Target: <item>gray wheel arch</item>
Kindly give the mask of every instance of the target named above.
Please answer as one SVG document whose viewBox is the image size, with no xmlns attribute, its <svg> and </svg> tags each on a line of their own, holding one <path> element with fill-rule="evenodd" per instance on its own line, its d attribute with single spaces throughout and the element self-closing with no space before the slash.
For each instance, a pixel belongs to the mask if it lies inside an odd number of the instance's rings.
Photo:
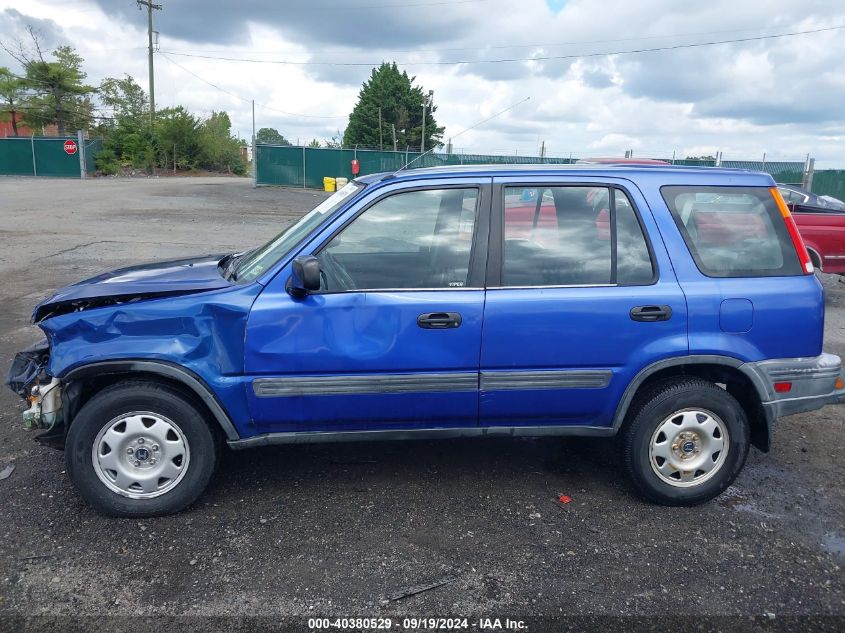
<svg viewBox="0 0 845 633">
<path fill-rule="evenodd" d="M 654 362 L 639 371 L 627 387 L 620 402 L 617 407 L 612 426 L 614 430 L 618 430 L 621 426 L 632 402 L 640 386 L 651 376 L 662 370 L 673 367 L 701 365 L 720 365 L 737 370 L 750 380 L 761 403 L 768 400 L 767 389 L 760 375 L 756 372 L 746 363 L 734 357 L 719 355 L 686 355 L 688 356 L 673 357 Z"/>
<path fill-rule="evenodd" d="M 116 360 L 95 362 L 76 367 L 59 378 L 63 381 L 69 383 L 87 378 L 109 374 L 150 374 L 162 377 L 179 384 L 196 396 L 204 403 L 229 441 L 236 440 L 240 437 L 228 414 L 205 382 L 190 370 L 175 364 L 164 361 L 142 360 Z"/>
</svg>

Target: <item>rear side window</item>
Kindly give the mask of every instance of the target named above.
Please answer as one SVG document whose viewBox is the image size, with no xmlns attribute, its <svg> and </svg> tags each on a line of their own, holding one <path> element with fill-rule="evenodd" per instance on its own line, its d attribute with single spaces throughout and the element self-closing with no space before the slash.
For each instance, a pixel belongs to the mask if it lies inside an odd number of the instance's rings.
<svg viewBox="0 0 845 633">
<path fill-rule="evenodd" d="M 776 203 L 769 190 L 761 187 L 730 187 L 664 186 L 660 191 L 701 273 L 713 277 L 786 276 L 803 274 L 796 250 Z"/>
<path fill-rule="evenodd" d="M 601 285 L 647 285 L 654 281 L 654 268 L 648 246 L 633 205 L 621 190 L 602 186 L 547 186 L 543 187 L 507 187 L 504 191 L 504 235 L 502 271 L 502 286 L 509 287 Z"/>
</svg>

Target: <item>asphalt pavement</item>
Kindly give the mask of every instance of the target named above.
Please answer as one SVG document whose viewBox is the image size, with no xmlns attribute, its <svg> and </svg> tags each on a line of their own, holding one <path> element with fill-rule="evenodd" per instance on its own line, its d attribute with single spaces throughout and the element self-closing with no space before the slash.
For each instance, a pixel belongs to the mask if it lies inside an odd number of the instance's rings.
<svg viewBox="0 0 845 633">
<path fill-rule="evenodd" d="M 808 622 L 789 617 L 815 616 L 815 625 L 837 630 L 845 617 L 844 406 L 795 416 L 779 422 L 772 452 L 752 451 L 739 480 L 718 500 L 697 508 L 666 508 L 647 504 L 634 496 L 617 464 L 612 442 L 594 439 L 489 439 L 274 447 L 227 453 L 209 489 L 192 508 L 175 516 L 138 521 L 102 518 L 84 504 L 66 477 L 61 452 L 36 445 L 20 423 L 22 402 L 4 387 L 0 394 L 0 472 L 10 464 L 15 470 L 0 485 L 0 619 L 16 616 L 113 616 L 170 616 L 261 616 L 306 627 L 312 616 L 366 617 L 469 616 L 476 629 L 482 616 L 517 619 L 538 617 L 605 616 L 676 626 L 715 616 L 730 616 L 725 623 Z M 2 178 L 0 182 L 0 365 L 7 367 L 15 352 L 41 336 L 28 320 L 32 306 L 55 288 L 121 265 L 161 259 L 240 250 L 265 241 L 325 197 L 307 189 L 253 188 L 246 178 L 43 180 Z M 821 276 L 827 289 L 826 350 L 845 356 L 845 286 L 834 276 Z"/>
</svg>

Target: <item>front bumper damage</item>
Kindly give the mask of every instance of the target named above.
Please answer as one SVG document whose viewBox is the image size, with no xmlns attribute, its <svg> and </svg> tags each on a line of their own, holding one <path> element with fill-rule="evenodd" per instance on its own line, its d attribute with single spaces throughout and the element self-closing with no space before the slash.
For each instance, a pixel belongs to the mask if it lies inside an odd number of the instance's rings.
<svg viewBox="0 0 845 633">
<path fill-rule="evenodd" d="M 36 437 L 39 442 L 53 445 L 57 439 L 62 440 L 64 432 L 63 388 L 60 380 L 48 374 L 46 370 L 50 352 L 48 343 L 45 339 L 16 354 L 6 378 L 5 383 L 30 406 L 23 413 L 24 427 L 31 430 L 42 429 L 46 432 Z"/>
</svg>

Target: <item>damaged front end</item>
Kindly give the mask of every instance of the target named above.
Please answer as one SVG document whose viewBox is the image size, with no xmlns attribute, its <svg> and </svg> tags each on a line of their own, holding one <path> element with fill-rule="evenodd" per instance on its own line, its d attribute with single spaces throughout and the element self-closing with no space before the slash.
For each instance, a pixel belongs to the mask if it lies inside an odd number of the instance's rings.
<svg viewBox="0 0 845 633">
<path fill-rule="evenodd" d="M 64 435 L 64 422 L 61 380 L 46 373 L 50 354 L 49 342 L 45 339 L 16 354 L 7 376 L 5 383 L 9 387 L 29 404 L 29 408 L 23 412 L 24 427 L 30 430 L 43 429 L 47 431 L 35 438 L 40 442 L 53 445 L 58 438 L 60 442 Z"/>
</svg>

